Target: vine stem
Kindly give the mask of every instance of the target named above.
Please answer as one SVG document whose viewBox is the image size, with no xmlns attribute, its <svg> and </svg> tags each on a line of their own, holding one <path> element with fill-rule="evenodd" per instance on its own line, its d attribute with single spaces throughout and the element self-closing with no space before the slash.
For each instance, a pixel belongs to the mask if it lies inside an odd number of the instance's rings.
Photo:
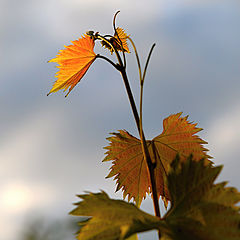
<svg viewBox="0 0 240 240">
<path fill-rule="evenodd" d="M 140 127 L 140 120 L 136 106 L 132 93 L 127 76 L 125 69 L 126 68 L 120 68 L 120 70 L 126 89 L 130 103 L 133 113 L 138 129 L 140 135 L 143 141 L 143 151 L 144 157 L 146 160 L 150 175 L 151 184 L 152 190 L 152 194 L 154 206 L 155 214 L 157 217 L 161 217 L 160 215 L 160 211 L 157 193 L 156 182 L 154 171 L 155 167 L 155 165 L 156 164 L 152 163 L 150 155 L 148 149 L 146 141 L 144 134 L 143 130 L 142 132 L 142 127 Z"/>
<path fill-rule="evenodd" d="M 153 49 L 155 46 L 155 44 L 152 46 L 145 65 L 143 76 L 142 75 L 140 60 L 138 54 L 136 47 L 134 43 L 130 37 L 128 37 L 134 49 L 137 60 L 137 61 L 139 72 L 141 90 L 140 99 L 140 119 L 139 117 L 135 102 L 133 96 L 129 83 L 128 78 L 126 72 L 126 67 L 125 65 L 121 68 L 119 70 L 121 73 L 125 86 L 128 96 L 133 113 L 141 140 L 142 151 L 144 156 L 145 161 L 147 162 L 148 170 L 150 175 L 150 179 L 152 190 L 152 196 L 155 214 L 155 216 L 161 218 L 158 197 L 156 184 L 156 180 L 154 170 L 156 166 L 156 163 L 153 163 L 150 156 L 147 145 L 143 129 L 142 118 L 142 112 L 143 92 L 143 88 L 146 72 L 149 62 Z M 161 237 L 161 233 L 159 229 L 158 234 L 159 240 Z M 114 20 L 114 28 L 115 26 L 115 18 L 118 13 L 118 11 L 115 15 Z M 122 66 L 122 62 L 119 62 L 120 66 Z M 123 48 L 122 51 L 124 51 Z"/>
<path fill-rule="evenodd" d="M 143 127 L 143 89 L 146 72 L 149 62 L 153 49 L 155 46 L 155 44 L 152 46 L 147 59 L 145 66 L 143 76 L 141 73 L 141 67 L 140 62 L 136 48 L 132 40 L 131 41 L 132 45 L 133 44 L 138 64 L 140 81 L 140 121 L 139 119 L 140 125 L 140 134 L 142 150 L 144 155 L 144 158 L 147 162 L 151 180 L 153 199 L 153 201 L 155 213 L 156 216 L 161 217 L 157 192 L 156 183 L 155 173 L 154 170 L 156 166 L 156 162 L 154 163 L 152 162 L 147 146 L 144 134 Z M 161 233 L 159 229 L 158 231 L 158 236 L 160 240 L 161 238 Z"/>
<path fill-rule="evenodd" d="M 137 110 L 133 110 L 134 114 L 135 120 L 139 122 L 138 126 L 139 134 L 141 139 L 142 151 L 144 155 L 144 159 L 146 160 L 150 176 L 152 189 L 153 202 L 154 206 L 155 214 L 156 216 L 161 217 L 158 198 L 157 193 L 156 182 L 155 175 L 154 171 L 156 163 L 153 163 L 151 160 L 143 130 L 142 118 L 143 92 L 144 79 L 145 79 L 146 72 L 148 65 L 153 49 L 155 46 L 155 44 L 152 46 L 147 59 L 145 66 L 143 76 L 142 74 L 141 65 L 137 49 L 133 41 L 130 37 L 128 37 L 134 49 L 135 54 L 137 61 L 139 73 L 141 91 L 140 89 L 140 118 L 139 118 Z M 124 81 L 125 85 L 129 85 L 127 79 Z M 131 90 L 131 88 L 128 94 L 128 95 L 132 96 Z M 160 230 L 159 233 L 159 240 L 161 236 Z M 136 109 L 136 107 L 132 107 L 132 109 Z M 134 104 L 136 103 L 132 104 L 130 105 L 136 105 Z"/>
<path fill-rule="evenodd" d="M 102 40 L 109 44 L 109 46 L 111 46 L 115 53 L 118 60 L 118 64 L 113 63 L 111 60 L 103 56 L 99 55 L 95 57 L 101 58 L 107 61 L 117 69 L 121 73 L 127 93 L 131 107 L 135 120 L 141 140 L 142 150 L 144 157 L 145 161 L 146 160 L 150 177 L 150 181 L 152 190 L 152 196 L 155 214 L 155 216 L 161 218 L 158 197 L 156 183 L 155 175 L 154 171 L 157 163 L 153 163 L 150 156 L 147 145 L 142 126 L 142 114 L 140 120 L 139 116 L 135 102 L 128 79 L 126 71 L 126 62 L 124 57 L 124 64 L 118 52 L 114 46 L 104 37 L 97 34 L 97 38 Z M 144 77 L 145 77 L 146 70 L 149 60 L 153 47 L 152 48 L 144 70 Z M 144 78 L 143 79 L 141 75 L 140 78 L 141 88 L 143 90 L 143 86 Z M 139 58 L 138 59 L 139 69 L 139 73 L 141 73 L 141 70 Z M 159 239 L 161 238 L 161 234 L 159 230 L 158 233 Z M 141 98 L 142 98 L 142 91 L 141 89 Z M 114 19 L 114 26 L 115 24 L 115 17 Z M 136 55 L 136 47 L 135 50 L 134 48 Z"/>
<path fill-rule="evenodd" d="M 118 68 L 118 66 L 112 61 L 108 58 L 102 55 L 98 54 L 97 53 L 96 58 L 101 58 L 105 60 L 110 63 L 113 67 Z"/>
</svg>

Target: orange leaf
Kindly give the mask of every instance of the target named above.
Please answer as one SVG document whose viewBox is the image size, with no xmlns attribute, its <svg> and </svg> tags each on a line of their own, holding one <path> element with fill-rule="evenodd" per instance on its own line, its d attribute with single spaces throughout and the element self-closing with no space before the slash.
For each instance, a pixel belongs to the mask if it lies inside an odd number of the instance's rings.
<svg viewBox="0 0 240 240">
<path fill-rule="evenodd" d="M 171 200 L 164 179 L 169 170 L 169 166 L 178 153 L 181 161 L 185 161 L 190 154 L 193 154 L 194 159 L 198 161 L 203 158 L 206 159 L 206 163 L 210 161 L 206 158 L 211 158 L 206 153 L 207 150 L 201 145 L 207 143 L 197 136 L 196 133 L 202 130 L 201 128 L 196 128 L 196 124 L 191 123 L 187 121 L 187 117 L 181 117 L 181 113 L 170 116 L 163 121 L 163 132 L 152 140 L 147 142 L 148 149 L 151 157 L 152 162 L 156 162 L 155 174 L 158 197 L 161 196 L 167 200 Z M 134 199 L 137 205 L 140 205 L 142 199 L 146 197 L 146 193 L 150 193 L 151 189 L 150 178 L 147 166 L 142 153 L 141 143 L 139 139 L 135 138 L 126 131 L 120 130 L 119 133 L 113 133 L 114 136 L 108 138 L 110 145 L 106 147 L 107 151 L 107 155 L 103 161 L 114 161 L 110 172 L 107 178 L 115 176 L 117 183 L 117 187 L 116 191 L 122 189 L 124 198 L 128 195 L 128 200 Z"/>
<path fill-rule="evenodd" d="M 114 180 L 117 179 L 117 185 L 116 192 L 122 188 L 123 192 L 124 198 L 128 195 L 128 201 L 133 197 L 137 204 L 137 206 L 146 195 L 146 191 L 148 194 L 150 185 L 149 180 L 149 175 L 146 162 L 145 161 L 142 153 L 141 144 L 140 140 L 134 137 L 127 132 L 120 129 L 119 133 L 113 133 L 114 136 L 109 138 L 110 145 L 104 148 L 108 150 L 107 155 L 103 161 L 109 161 L 113 160 L 113 164 L 110 172 L 107 178 L 115 176 Z"/>
<path fill-rule="evenodd" d="M 119 50 L 122 51 L 121 45 L 119 41 L 119 38 L 122 44 L 123 50 L 123 51 L 128 53 L 130 53 L 127 42 L 128 35 L 125 33 L 123 29 L 118 27 L 116 30 L 116 33 L 114 35 L 115 39 L 117 39 L 117 43 L 116 47 L 118 51 Z"/>
<path fill-rule="evenodd" d="M 90 66 L 94 61 L 96 59 L 96 55 L 93 50 L 95 44 L 94 39 L 89 36 L 85 34 L 82 38 L 72 42 L 73 45 L 65 46 L 65 50 L 60 50 L 57 56 L 48 62 L 55 62 L 59 64 L 58 68 L 60 69 L 55 76 L 57 79 L 54 84 L 48 95 L 53 92 L 63 89 L 66 91 L 69 87 L 69 90 L 66 97 L 76 85 L 82 78 Z"/>
<path fill-rule="evenodd" d="M 121 51 L 122 51 L 122 48 L 124 52 L 130 53 L 128 46 L 127 41 L 128 36 L 123 29 L 118 27 L 115 32 L 114 37 L 111 37 L 109 41 L 116 49 L 116 50 Z M 110 45 L 103 41 L 102 40 L 102 45 L 110 50 L 111 54 L 112 54 L 114 50 L 112 48 Z M 119 40 L 120 38 L 120 42 Z M 122 43 L 122 47 L 121 45 Z"/>
</svg>

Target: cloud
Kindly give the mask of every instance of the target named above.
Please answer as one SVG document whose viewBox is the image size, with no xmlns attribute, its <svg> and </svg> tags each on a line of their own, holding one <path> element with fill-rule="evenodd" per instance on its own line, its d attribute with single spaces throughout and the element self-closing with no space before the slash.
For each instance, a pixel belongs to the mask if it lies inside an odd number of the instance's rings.
<svg viewBox="0 0 240 240">
<path fill-rule="evenodd" d="M 240 102 L 236 100 L 229 105 L 221 112 L 214 116 L 206 129 L 206 137 L 203 139 L 207 139 L 209 143 L 207 147 L 210 149 L 210 155 L 214 157 L 213 160 L 216 165 L 223 164 L 224 166 L 222 173 L 220 174 L 219 181 L 229 181 L 231 186 L 237 187 L 238 189 L 240 188 L 239 179 L 239 171 L 240 165 L 238 160 L 239 158 L 239 153 L 240 131 L 240 114 L 239 110 Z"/>
<path fill-rule="evenodd" d="M 104 0 L 53 0 L 31 1 L 6 0 L 1 2 L 3 11 L 0 23 L 4 32 L 1 36 L 1 52 L 4 56 L 1 61 L 1 84 L 0 105 L 2 109 L 0 147 L 1 166 L 0 171 L 1 180 L 0 187 L 3 193 L 0 203 L 5 213 L 0 223 L 1 233 L 0 239 L 8 240 L 15 239 L 15 230 L 26 212 L 36 213 L 32 209 L 34 202 L 39 203 L 37 209 L 52 216 L 56 214 L 60 217 L 65 216 L 72 207 L 70 203 L 77 201 L 75 194 L 88 190 L 93 191 L 104 190 L 114 197 L 115 182 L 111 179 L 105 180 L 110 164 L 101 163 L 104 151 L 102 147 L 107 144 L 105 140 L 109 132 L 124 128 L 131 132 L 136 131 L 132 115 L 119 74 L 111 69 L 106 63 L 96 62 L 69 98 L 65 100 L 62 91 L 46 99 L 45 95 L 51 87 L 56 70 L 51 64 L 47 65 L 47 61 L 72 40 L 76 39 L 87 30 L 91 29 L 105 33 L 112 33 L 112 20 L 114 12 L 121 10 L 117 20 L 119 26 L 125 26 L 135 41 L 141 56 L 146 56 L 152 42 L 157 42 L 147 73 L 144 103 L 144 115 L 146 135 L 156 136 L 162 125 L 162 119 L 172 113 L 182 111 L 186 114 L 190 114 L 190 119 L 199 122 L 199 127 L 204 127 L 206 139 L 209 143 L 210 154 L 214 156 L 217 164 L 224 163 L 223 180 L 230 179 L 235 186 L 239 184 L 238 161 L 239 124 L 240 120 L 239 111 L 239 50 L 238 45 L 240 40 L 239 27 L 239 7 L 234 11 L 236 1 L 208 1 L 148 0 Z M 138 78 L 134 54 L 128 57 L 128 73 L 138 103 Z M 17 201 L 12 201 L 14 194 Z M 120 199 L 122 194 L 117 195 Z"/>
<path fill-rule="evenodd" d="M 0 239 L 13 239 L 21 229 L 21 223 L 26 215 L 30 212 L 34 212 L 34 216 L 37 217 L 41 213 L 46 211 L 45 209 L 52 205 L 56 200 L 56 189 L 52 188 L 49 184 L 38 184 L 29 181 L 25 182 L 21 180 L 14 179 L 6 182 L 2 182 L 0 186 L 1 190 L 0 201 L 0 210 L 1 212 L 0 227 L 2 230 L 0 233 Z"/>
<path fill-rule="evenodd" d="M 25 213 L 25 212 L 35 208 L 36 206 L 40 206 L 43 208 L 47 206 L 53 202 L 54 197 L 55 193 L 54 189 L 47 185 L 33 184 L 30 182 L 25 183 L 18 181 L 13 180 L 12 182 L 10 181 L 1 188 L 1 192 L 0 203 L 2 215 L 3 213 L 12 214 L 12 215 Z"/>
<path fill-rule="evenodd" d="M 13 171 L 24 171 L 25 166 L 30 166 L 35 156 L 41 155 L 44 149 L 48 149 L 48 145 L 53 141 L 56 140 L 56 136 L 51 138 L 53 132 L 56 133 L 58 128 L 61 123 L 61 117 L 56 114 L 49 114 L 46 109 L 38 109 L 38 111 L 32 112 L 28 115 L 18 119 L 20 121 L 10 128 L 9 129 L 5 136 L 2 136 L 4 140 L 1 145 L 0 152 L 0 158 L 3 159 L 4 164 L 4 168 L 1 169 L 3 175 L 7 173 L 7 169 L 11 169 Z"/>
<path fill-rule="evenodd" d="M 30 214 L 36 217 L 47 214 L 56 216 L 61 215 L 61 217 L 67 215 L 71 208 L 71 204 L 77 191 L 78 181 L 75 186 L 73 183 L 72 169 L 76 170 L 75 176 L 78 176 L 77 172 L 82 175 L 79 178 L 83 183 L 91 170 L 91 164 L 88 163 L 85 167 L 80 163 L 83 167 L 77 170 L 73 162 L 77 161 L 80 154 L 78 149 L 70 155 L 71 147 L 71 141 L 66 140 L 69 144 L 65 149 L 62 143 L 67 130 L 63 131 L 66 124 L 64 116 L 64 112 L 51 106 L 44 106 L 44 107 L 36 109 L 28 115 L 24 115 L 18 118 L 18 122 L 13 126 L 9 127 L 5 133 L 1 135 L 0 157 L 1 161 L 0 175 L 2 180 L 0 184 L 1 193 L 0 198 L 0 206 L 1 216 L 0 227 L 3 231 L 0 234 L 0 239 L 14 239 L 19 228 L 27 215 Z M 97 170 L 91 172 L 97 175 Z M 68 173 L 70 177 L 64 178 Z M 60 207 L 62 211 L 57 211 Z M 51 214 L 47 213 L 51 210 Z"/>
<path fill-rule="evenodd" d="M 212 146 L 211 148 L 213 153 L 225 163 L 227 163 L 228 159 L 224 159 L 232 152 L 236 152 L 236 154 L 239 150 L 240 134 L 240 113 L 239 109 L 240 103 L 239 101 L 233 101 L 231 105 L 226 108 L 224 112 L 221 113 L 221 115 L 215 116 L 214 120 L 211 123 L 209 127 L 208 133 L 209 143 L 210 141 Z"/>
</svg>

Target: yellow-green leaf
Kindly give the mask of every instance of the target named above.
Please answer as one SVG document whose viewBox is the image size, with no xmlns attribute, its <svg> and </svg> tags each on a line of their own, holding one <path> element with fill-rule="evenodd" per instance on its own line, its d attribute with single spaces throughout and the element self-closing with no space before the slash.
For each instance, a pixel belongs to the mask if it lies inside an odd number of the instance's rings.
<svg viewBox="0 0 240 240">
<path fill-rule="evenodd" d="M 163 233 L 166 235 L 166 239 L 179 240 L 188 240 L 192 239 L 197 240 L 235 240 L 240 239 L 240 218 L 239 209 L 236 205 L 240 200 L 240 193 L 234 188 L 225 187 L 226 183 L 214 184 L 214 181 L 223 167 L 214 167 L 210 165 L 205 165 L 203 160 L 198 161 L 194 161 L 191 155 L 185 163 L 180 163 L 179 158 L 174 161 L 167 177 L 167 183 L 169 192 L 172 200 L 170 209 L 164 218 L 168 226 L 171 231 Z"/>
<path fill-rule="evenodd" d="M 97 239 L 112 240 L 122 240 L 130 237 L 137 233 L 150 230 L 160 230 L 161 234 L 161 240 L 236 240 L 240 239 L 240 217 L 238 203 L 240 199 L 240 193 L 234 188 L 225 187 L 226 183 L 213 184 L 215 180 L 223 167 L 214 167 L 210 164 L 206 165 L 203 160 L 195 161 L 192 156 L 188 157 L 183 163 L 178 156 L 171 164 L 169 171 L 166 177 L 166 181 L 171 199 L 171 207 L 163 218 L 157 218 L 142 211 L 133 204 L 120 200 L 110 199 L 105 192 L 79 195 L 82 201 L 75 204 L 77 206 L 71 213 L 71 215 L 88 217 L 78 224 L 81 226 L 77 238 L 80 240 L 93 240 Z"/>
<path fill-rule="evenodd" d="M 111 240 L 125 239 L 131 236 L 135 233 L 149 230 L 156 229 L 161 225 L 159 218 L 155 217 L 144 212 L 137 208 L 134 204 L 126 202 L 122 200 L 118 200 L 110 199 L 104 191 L 100 193 L 91 193 L 77 196 L 83 201 L 74 204 L 77 206 L 70 214 L 77 216 L 85 216 L 90 218 L 82 223 L 80 223 L 82 227 L 81 227 L 77 237 L 80 240 L 94 240 L 98 239 Z"/>
</svg>

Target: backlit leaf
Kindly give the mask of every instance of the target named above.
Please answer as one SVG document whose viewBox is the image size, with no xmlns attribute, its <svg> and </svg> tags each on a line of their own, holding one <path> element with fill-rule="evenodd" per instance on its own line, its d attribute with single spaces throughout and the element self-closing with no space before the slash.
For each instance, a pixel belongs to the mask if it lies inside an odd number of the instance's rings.
<svg viewBox="0 0 240 240">
<path fill-rule="evenodd" d="M 85 216 L 89 218 L 83 222 L 80 222 L 81 227 L 77 237 L 80 240 L 93 240 L 97 239 L 112 240 L 124 239 L 129 237 L 133 234 L 139 232 L 145 231 L 158 228 L 160 223 L 160 219 L 144 212 L 137 208 L 134 204 L 119 200 L 110 199 L 105 192 L 99 193 L 91 193 L 77 196 L 83 200 L 75 204 L 77 206 L 70 214 L 77 216 Z"/>
<path fill-rule="evenodd" d="M 110 199 L 105 192 L 97 193 L 90 193 L 77 196 L 82 200 L 74 205 L 78 206 L 71 212 L 72 215 L 85 217 L 85 219 L 79 223 L 80 227 L 77 238 L 80 240 L 91 240 L 100 239 L 109 240 L 130 239 L 137 233 L 150 230 L 160 230 L 161 234 L 161 240 L 236 240 L 240 239 L 240 217 L 238 204 L 240 200 L 240 193 L 234 188 L 226 187 L 226 182 L 214 184 L 215 179 L 219 174 L 222 168 L 221 166 L 213 167 L 211 164 L 205 165 L 204 160 L 194 161 L 192 155 L 182 163 L 178 155 L 172 163 L 166 176 L 166 181 L 171 199 L 171 207 L 164 217 L 161 219 L 143 212 L 133 204 L 120 200 Z"/>
<path fill-rule="evenodd" d="M 127 42 L 127 39 L 129 35 L 127 35 L 123 29 L 118 27 L 115 32 L 114 37 L 111 37 L 109 41 L 115 47 L 117 51 L 122 51 L 122 48 L 124 52 L 130 53 Z M 111 46 L 104 41 L 101 41 L 102 45 L 110 50 L 111 54 L 112 54 L 114 50 L 113 50 Z M 120 42 L 119 40 L 120 38 Z"/>
<path fill-rule="evenodd" d="M 72 41 L 72 45 L 66 46 L 64 50 L 60 50 L 57 56 L 48 62 L 55 62 L 59 64 L 59 71 L 57 72 L 55 77 L 57 78 L 52 88 L 48 94 L 55 92 L 62 89 L 66 90 L 69 89 L 67 96 L 70 92 L 82 78 L 90 66 L 94 61 L 96 59 L 96 55 L 93 50 L 94 46 L 94 39 L 89 36 L 86 34 L 82 37 L 75 41 Z"/>
<path fill-rule="evenodd" d="M 144 160 L 140 140 L 134 137 L 127 132 L 120 130 L 119 133 L 113 133 L 114 136 L 107 139 L 110 141 L 110 145 L 106 147 L 107 151 L 107 155 L 103 161 L 108 161 L 113 160 L 113 164 L 110 172 L 107 178 L 115 176 L 115 179 L 117 179 L 117 185 L 116 192 L 122 188 L 124 197 L 124 199 L 128 193 L 128 201 L 133 197 L 136 202 L 138 206 L 142 198 L 146 197 L 146 192 L 149 193 L 150 182 L 149 181 L 149 175 L 146 162 Z"/>
<path fill-rule="evenodd" d="M 162 196 L 168 200 L 170 199 L 164 178 L 168 172 L 170 164 L 178 153 L 181 161 L 185 161 L 190 154 L 193 154 L 195 160 L 198 161 L 204 157 L 207 164 L 209 156 L 206 153 L 207 149 L 202 146 L 205 142 L 195 134 L 202 129 L 196 127 L 196 125 L 188 121 L 186 117 L 181 117 L 181 113 L 170 116 L 163 121 L 163 132 L 152 140 L 147 142 L 148 149 L 151 157 L 152 162 L 156 163 L 155 173 L 158 196 Z M 110 144 L 106 147 L 107 151 L 107 155 L 103 161 L 114 161 L 110 172 L 107 177 L 113 177 L 114 175 L 117 182 L 117 187 L 116 191 L 122 189 L 124 197 L 128 196 L 128 201 L 133 197 L 138 206 L 147 193 L 151 192 L 150 179 L 148 169 L 142 153 L 141 143 L 139 139 L 135 138 L 126 131 L 121 130 L 117 133 L 113 133 L 113 136 L 109 138 Z"/>
<path fill-rule="evenodd" d="M 170 209 L 164 218 L 168 226 L 171 231 L 167 232 L 163 232 L 165 239 L 180 240 L 227 240 L 235 240 L 240 239 L 240 218 L 239 209 L 236 205 L 240 200 L 240 193 L 234 188 L 225 187 L 226 183 L 214 184 L 214 181 L 223 167 L 213 167 L 210 165 L 205 165 L 203 160 L 197 161 L 193 161 L 192 157 L 189 157 L 184 163 L 179 161 L 179 158 L 174 161 L 167 177 L 168 190 L 172 200 Z"/>
</svg>

